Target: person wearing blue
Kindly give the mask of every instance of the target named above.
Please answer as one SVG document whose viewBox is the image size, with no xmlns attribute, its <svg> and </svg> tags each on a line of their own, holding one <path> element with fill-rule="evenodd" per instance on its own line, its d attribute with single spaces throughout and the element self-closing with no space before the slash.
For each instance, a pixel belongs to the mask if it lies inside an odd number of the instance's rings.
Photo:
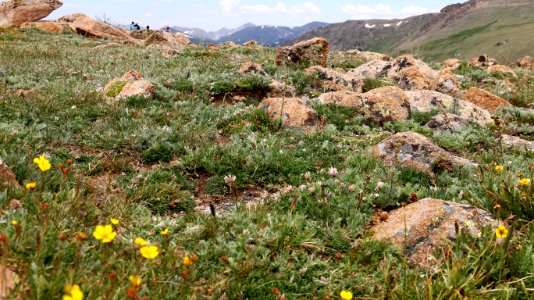
<svg viewBox="0 0 534 300">
<path fill-rule="evenodd" d="M 130 25 L 129 29 L 133 31 L 134 30 L 136 30 L 135 26 L 135 22 L 132 21 Z"/>
</svg>

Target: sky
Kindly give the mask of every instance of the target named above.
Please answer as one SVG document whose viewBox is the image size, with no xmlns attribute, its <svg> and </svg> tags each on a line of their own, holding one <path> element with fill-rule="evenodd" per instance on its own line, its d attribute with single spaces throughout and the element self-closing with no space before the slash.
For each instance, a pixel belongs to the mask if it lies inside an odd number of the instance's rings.
<svg viewBox="0 0 534 300">
<path fill-rule="evenodd" d="M 105 19 L 116 24 L 128 24 L 132 21 L 138 22 L 143 27 L 149 25 L 153 28 L 168 26 L 196 27 L 211 31 L 224 27 L 229 28 L 234 28 L 249 22 L 259 25 L 300 26 L 313 21 L 320 21 L 332 23 L 341 22 L 352 19 L 384 19 L 401 18 L 431 12 L 436 12 L 445 6 L 454 3 L 463 2 L 463 0 L 352 0 L 277 0 L 273 1 L 255 0 L 89 0 L 62 0 L 64 5 L 46 19 L 56 19 L 64 15 L 81 12 L 98 19 Z"/>
</svg>

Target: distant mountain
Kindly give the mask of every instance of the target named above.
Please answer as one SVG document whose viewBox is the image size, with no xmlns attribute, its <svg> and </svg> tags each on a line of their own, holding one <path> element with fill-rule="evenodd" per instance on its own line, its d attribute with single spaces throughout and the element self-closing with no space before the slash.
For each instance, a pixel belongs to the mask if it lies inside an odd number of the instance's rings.
<svg viewBox="0 0 534 300">
<path fill-rule="evenodd" d="M 194 28 L 175 26 L 171 27 L 171 32 L 176 33 L 178 32 L 183 33 L 195 39 L 199 40 L 216 41 L 223 37 L 234 33 L 238 31 L 243 30 L 250 27 L 254 27 L 255 25 L 251 23 L 247 23 L 236 28 L 230 29 L 224 28 L 214 31 L 208 32 L 200 28 Z"/>
<path fill-rule="evenodd" d="M 267 25 L 248 27 L 221 38 L 217 41 L 222 42 L 231 41 L 240 44 L 252 40 L 256 40 L 259 44 L 273 46 L 281 44 L 289 40 L 294 39 L 303 34 L 321 27 L 328 25 L 328 23 L 318 22 L 314 22 L 301 26 L 292 28 L 284 26 L 265 26 Z"/>
<path fill-rule="evenodd" d="M 428 58 L 439 60 L 455 56 L 469 58 L 485 52 L 504 62 L 512 61 L 524 55 L 534 56 L 534 1 L 530 0 L 471 0 L 464 3 L 446 6 L 438 13 L 426 14 L 403 19 L 387 20 L 356 20 L 325 26 L 305 33 L 289 43 L 293 43 L 318 36 L 326 38 L 329 42 L 332 50 L 338 50 L 357 49 L 391 53 L 410 52 L 416 52 Z"/>
</svg>

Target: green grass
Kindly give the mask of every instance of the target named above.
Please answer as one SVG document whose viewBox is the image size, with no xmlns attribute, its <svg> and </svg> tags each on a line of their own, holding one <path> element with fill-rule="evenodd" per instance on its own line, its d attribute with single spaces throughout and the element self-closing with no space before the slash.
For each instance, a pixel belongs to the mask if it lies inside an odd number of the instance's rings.
<svg viewBox="0 0 534 300">
<path fill-rule="evenodd" d="M 499 112 L 504 128 L 469 126 L 454 134 L 436 134 L 423 125 L 432 114 L 414 114 L 413 119 L 379 126 L 365 123 L 355 109 L 313 104 L 323 122 L 316 133 L 306 135 L 283 128 L 249 102 L 230 105 L 212 105 L 213 95 L 264 90 L 272 78 L 297 87 L 297 95 L 309 97 L 323 92 L 322 82 L 296 67 L 275 67 L 273 49 L 263 48 L 258 50 L 186 48 L 178 57 L 164 59 L 159 53 L 129 46 L 100 50 L 96 58 L 93 48 L 101 42 L 69 34 L 54 36 L 37 32 L 0 31 L 0 156 L 13 170 L 20 184 L 36 181 L 36 191 L 13 188 L 0 192 L 0 269 L 7 267 L 17 274 L 17 283 L 6 299 L 61 299 L 66 284 L 78 284 L 87 299 L 124 299 L 128 294 L 155 299 L 290 299 L 337 299 L 341 290 L 350 290 L 357 299 L 527 299 L 533 296 L 534 279 L 532 186 L 517 188 L 518 175 L 533 178 L 534 154 L 499 147 L 496 137 L 503 131 L 524 129 L 526 138 L 533 119 L 529 110 L 520 107 Z M 493 228 L 486 228 L 481 238 L 462 235 L 450 244 L 443 261 L 429 270 L 408 262 L 404 254 L 387 242 L 370 241 L 367 226 L 377 209 L 393 209 L 414 193 L 420 198 L 431 197 L 468 203 L 506 218 L 515 214 L 515 222 L 508 224 L 515 234 L 497 242 Z M 411 129 L 430 137 L 436 144 L 479 163 L 481 167 L 437 171 L 436 176 L 385 164 L 369 154 L 369 148 L 392 133 Z M 153 98 L 126 98 L 110 106 L 97 88 L 135 68 L 157 88 Z M 105 245 L 91 236 L 97 225 L 109 224 L 112 217 L 121 221 L 112 228 L 118 233 L 113 242 Z M 264 65 L 271 78 L 237 74 L 240 64 L 250 60 Z M 140 237 L 159 247 L 159 256 L 150 260 L 142 257 L 133 240 Z M 50 158 L 52 169 L 43 175 L 31 160 L 44 153 Z M 141 287 L 134 287 L 127 278 L 135 274 L 142 277 Z M 528 99 L 530 88 L 521 88 L 516 96 Z M 17 89 L 34 89 L 25 97 L 17 97 Z M 493 163 L 505 165 L 504 172 L 495 172 Z M 332 178 L 327 172 L 333 166 L 340 174 Z M 235 183 L 224 182 L 227 175 L 236 175 Z M 242 203 L 258 192 L 257 202 Z M 196 260 L 187 266 L 182 262 L 185 256 Z M 22 207 L 14 208 L 12 199 L 19 200 Z M 209 212 L 209 203 L 214 205 L 216 217 Z M 60 162 L 68 171 L 59 170 Z M 310 181 L 303 175 L 310 171 Z"/>
</svg>

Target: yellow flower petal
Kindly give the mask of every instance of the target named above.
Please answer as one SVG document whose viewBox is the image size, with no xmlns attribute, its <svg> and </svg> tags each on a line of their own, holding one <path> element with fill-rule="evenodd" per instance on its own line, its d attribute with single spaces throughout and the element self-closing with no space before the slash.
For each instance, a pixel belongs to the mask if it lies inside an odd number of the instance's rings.
<svg viewBox="0 0 534 300">
<path fill-rule="evenodd" d="M 149 245 L 151 246 L 144 246 L 140 248 L 140 252 L 142 256 L 148 259 L 152 259 L 156 258 L 159 254 L 159 250 L 157 246 L 153 245 Z"/>
<path fill-rule="evenodd" d="M 141 238 L 137 238 L 134 240 L 134 244 L 140 246 L 145 246 L 149 243 L 147 241 Z"/>
<path fill-rule="evenodd" d="M 508 235 L 508 230 L 505 226 L 501 225 L 496 229 L 496 234 L 497 238 L 506 238 Z"/>
<path fill-rule="evenodd" d="M 353 298 L 353 294 L 349 291 L 347 291 L 343 290 L 342 292 L 341 290 L 340 296 L 342 300 L 351 300 Z"/>
<path fill-rule="evenodd" d="M 119 224 L 119 220 L 114 218 L 111 218 L 110 220 L 113 225 L 118 225 Z"/>
<path fill-rule="evenodd" d="M 141 277 L 137 276 L 129 276 L 129 279 L 133 286 L 138 287 L 141 285 L 142 281 Z"/>
</svg>

